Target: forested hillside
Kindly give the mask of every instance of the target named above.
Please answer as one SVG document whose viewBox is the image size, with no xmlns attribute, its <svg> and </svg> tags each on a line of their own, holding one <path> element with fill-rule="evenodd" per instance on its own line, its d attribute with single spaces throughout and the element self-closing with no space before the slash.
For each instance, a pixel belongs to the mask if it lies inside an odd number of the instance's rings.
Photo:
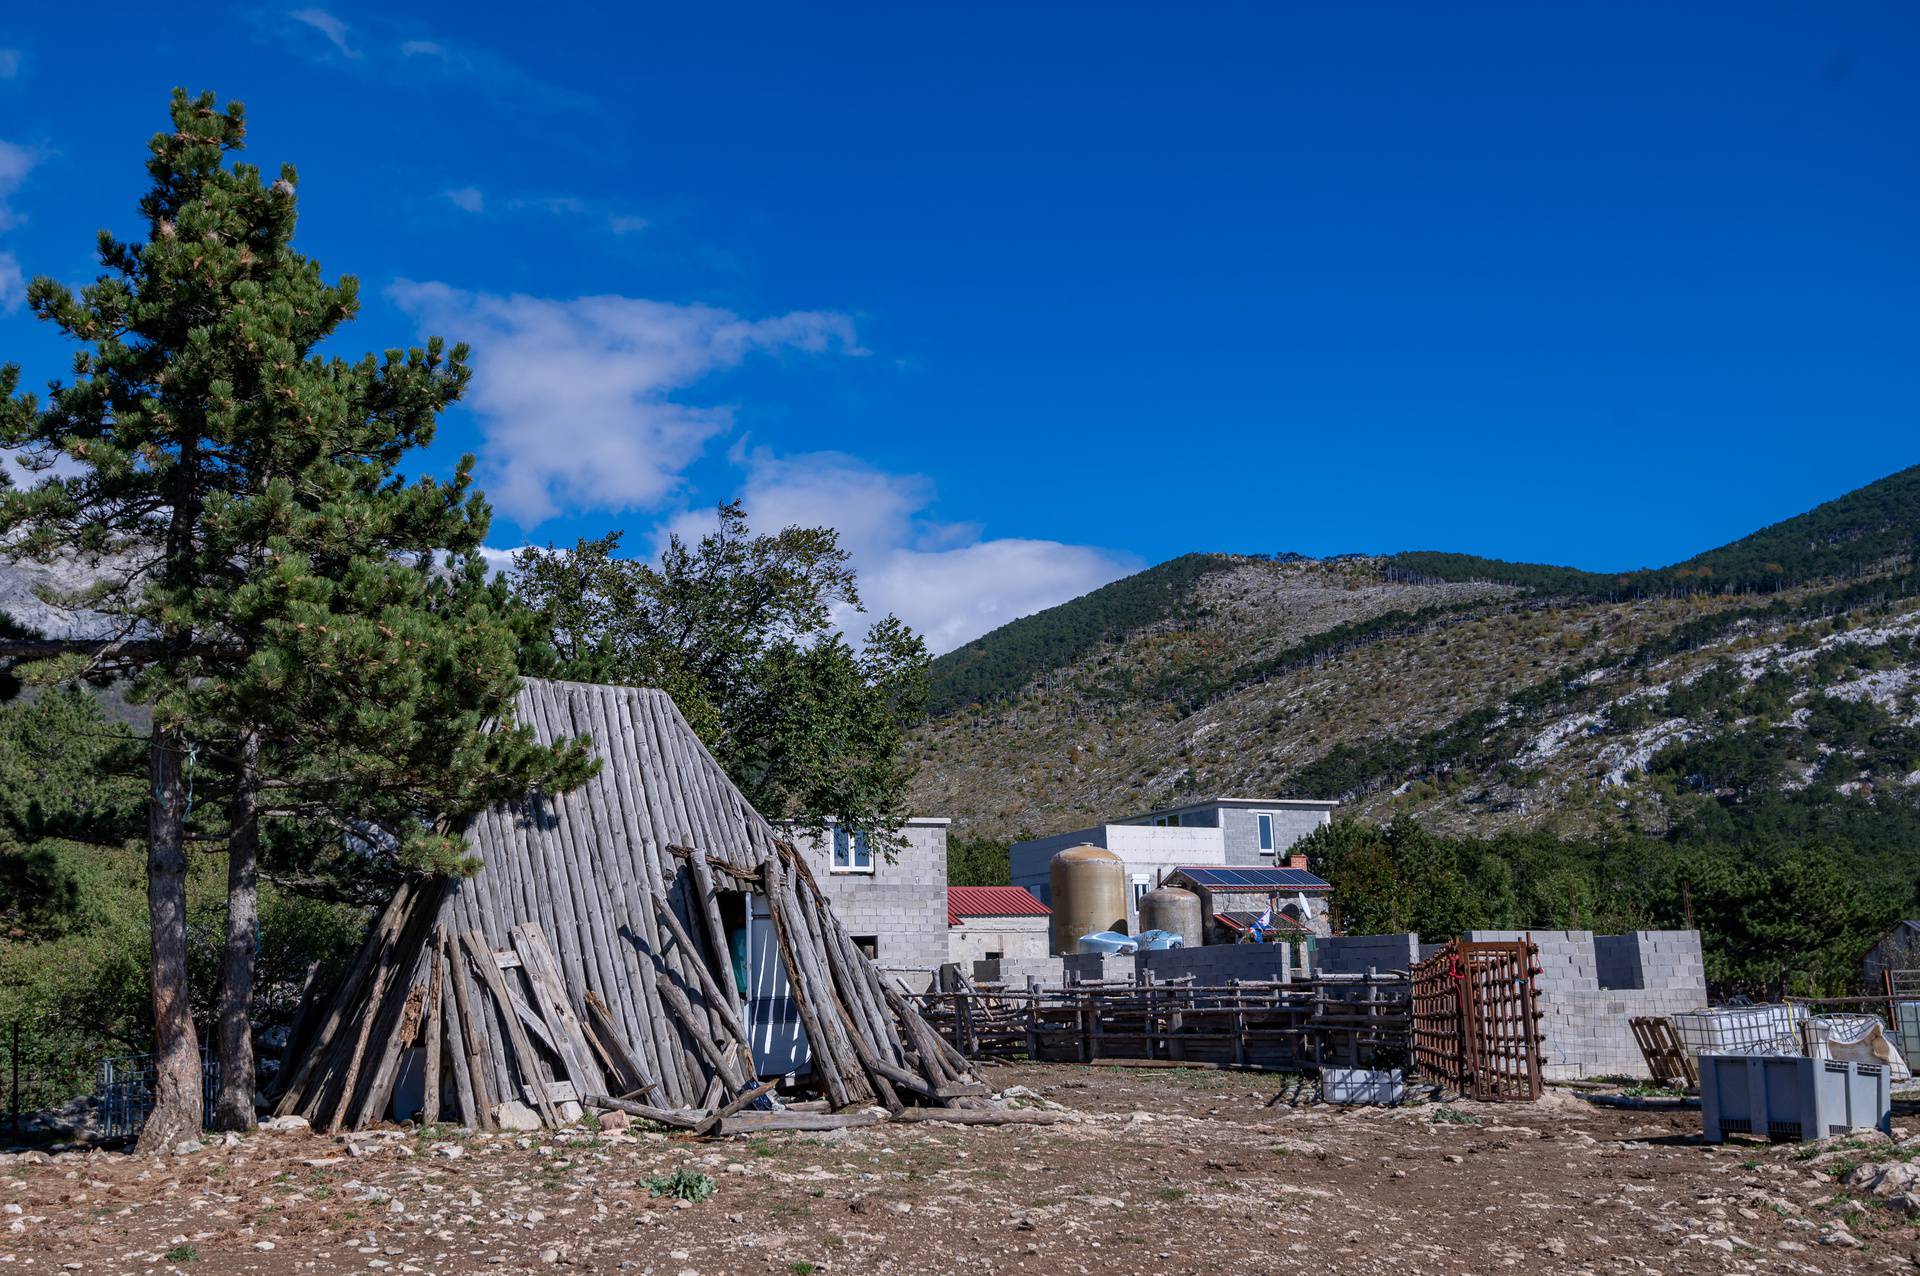
<svg viewBox="0 0 1920 1276">
<path fill-rule="evenodd" d="M 1920 835 L 1920 468 L 1915 467 L 1730 544 L 1661 569 L 1616 575 L 1428 552 L 1322 561 L 1214 557 L 1146 622 L 1033 672 L 1016 688 L 954 684 L 946 660 L 934 668 L 947 707 L 917 728 L 917 803 L 977 839 L 1060 831 L 1198 794 L 1334 797 L 1363 828 L 1410 819 L 1474 869 L 1450 916 L 1512 926 L 1684 919 L 1688 901 L 1730 916 L 1793 879 L 1811 901 L 1837 884 L 1849 901 L 1824 923 L 1846 937 L 1817 964 L 1835 979 L 1872 928 L 1914 909 Z M 1769 967 L 1720 951 L 1719 977 L 1757 983 L 1790 976 L 1778 945 Z M 1719 865 L 1690 873 L 1621 874 L 1616 866 L 1650 854 L 1656 862 Z M 1545 889 L 1520 890 L 1546 863 L 1572 877 Z M 976 665 L 997 661 L 1007 629 L 979 641 Z M 1020 623 L 1047 633 L 1051 612 Z M 1364 893 L 1382 900 L 1391 872 Z"/>
</svg>

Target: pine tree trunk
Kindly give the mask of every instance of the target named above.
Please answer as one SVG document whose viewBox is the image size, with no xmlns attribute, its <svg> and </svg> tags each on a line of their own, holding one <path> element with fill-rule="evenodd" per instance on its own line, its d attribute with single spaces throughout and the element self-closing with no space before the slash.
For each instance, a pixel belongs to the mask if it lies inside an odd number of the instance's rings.
<svg viewBox="0 0 1920 1276">
<path fill-rule="evenodd" d="M 258 738 L 250 733 L 240 741 L 234 796 L 229 803 L 228 872 L 228 916 L 217 1007 L 218 1027 L 219 1082 L 214 1127 L 221 1130 L 249 1130 L 255 1125 L 255 1062 L 251 1032 L 251 1016 L 255 978 L 257 919 L 257 874 L 259 839 L 257 784 Z"/>
<path fill-rule="evenodd" d="M 180 730 L 155 723 L 149 750 L 151 788 L 148 803 L 148 893 L 151 939 L 151 988 L 155 1030 L 155 1104 L 136 1147 L 142 1153 L 164 1152 L 179 1142 L 199 1136 L 203 1119 L 202 1065 L 188 998 L 185 831 L 186 795 L 182 777 L 183 742 Z"/>
</svg>

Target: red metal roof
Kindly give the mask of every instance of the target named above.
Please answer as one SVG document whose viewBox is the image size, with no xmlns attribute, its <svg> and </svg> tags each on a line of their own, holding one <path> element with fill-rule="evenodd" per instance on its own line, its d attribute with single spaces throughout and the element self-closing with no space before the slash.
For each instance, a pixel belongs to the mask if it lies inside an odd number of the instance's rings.
<svg viewBox="0 0 1920 1276">
<path fill-rule="evenodd" d="M 1026 888 L 1008 886 L 950 886 L 948 890 L 949 906 L 949 926 L 960 925 L 964 917 L 999 916 L 1049 916 L 1051 911 Z"/>
</svg>

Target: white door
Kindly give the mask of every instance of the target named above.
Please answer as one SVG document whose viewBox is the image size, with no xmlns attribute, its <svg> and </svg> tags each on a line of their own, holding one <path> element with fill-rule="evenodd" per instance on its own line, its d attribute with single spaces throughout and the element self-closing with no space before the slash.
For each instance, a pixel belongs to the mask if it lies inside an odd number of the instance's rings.
<svg viewBox="0 0 1920 1276">
<path fill-rule="evenodd" d="M 810 1045 L 790 991 L 775 929 L 763 895 L 749 892 L 749 916 L 746 959 L 747 973 L 746 1022 L 757 1075 L 765 1078 L 810 1072 Z"/>
</svg>

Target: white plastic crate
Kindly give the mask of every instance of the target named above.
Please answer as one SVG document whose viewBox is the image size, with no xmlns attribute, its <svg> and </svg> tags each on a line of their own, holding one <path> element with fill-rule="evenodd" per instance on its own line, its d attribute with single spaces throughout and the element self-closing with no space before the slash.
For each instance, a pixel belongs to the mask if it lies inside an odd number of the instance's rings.
<svg viewBox="0 0 1920 1276">
<path fill-rule="evenodd" d="M 1709 1142 L 1722 1143 L 1728 1133 L 1748 1133 L 1779 1141 L 1811 1141 L 1860 1129 L 1890 1130 L 1891 1082 L 1888 1069 L 1882 1066 L 1798 1057 L 1747 1054 L 1729 1055 L 1702 1054 L 1699 1059 L 1700 1087 L 1704 1134 Z"/>
<path fill-rule="evenodd" d="M 1695 1055 L 1718 1054 L 1802 1054 L 1799 1024 L 1806 1014 L 1803 1007 L 1780 1004 L 1763 1004 L 1750 1006 L 1713 1007 L 1671 1015 L 1677 1033 L 1684 1048 Z"/>
<path fill-rule="evenodd" d="M 1386 1070 L 1334 1067 L 1323 1067 L 1320 1071 L 1323 1101 L 1339 1105 L 1390 1105 L 1400 1103 L 1405 1097 L 1404 1075 L 1400 1069 Z"/>
</svg>

